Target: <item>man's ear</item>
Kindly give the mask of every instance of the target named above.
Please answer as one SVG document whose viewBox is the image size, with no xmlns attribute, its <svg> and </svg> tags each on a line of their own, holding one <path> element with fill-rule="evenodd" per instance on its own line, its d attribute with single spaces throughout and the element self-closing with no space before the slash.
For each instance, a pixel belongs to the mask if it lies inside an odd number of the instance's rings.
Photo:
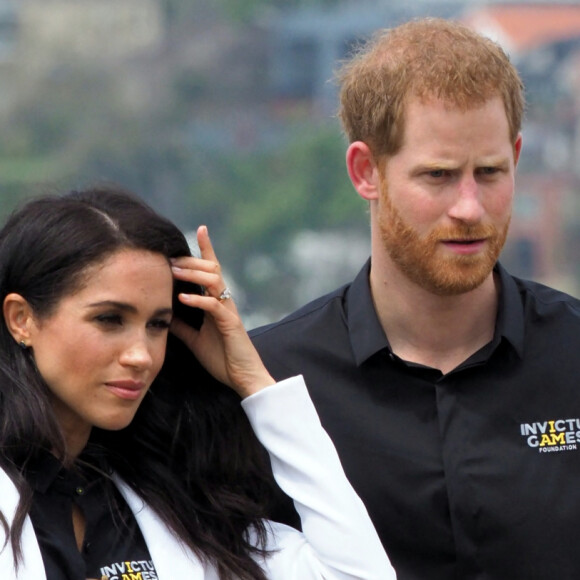
<svg viewBox="0 0 580 580">
<path fill-rule="evenodd" d="M 31 339 L 30 331 L 33 323 L 33 312 L 31 307 L 24 297 L 16 293 L 10 293 L 5 298 L 3 304 L 3 313 L 5 322 L 9 331 L 16 342 L 27 347 L 32 346 L 30 343 Z"/>
<path fill-rule="evenodd" d="M 520 133 L 517 138 L 514 145 L 514 158 L 515 166 L 517 166 L 520 157 L 522 146 L 522 137 L 521 133 Z"/>
<path fill-rule="evenodd" d="M 374 200 L 379 198 L 379 171 L 375 160 L 368 145 L 361 141 L 355 141 L 349 145 L 346 154 L 346 163 L 348 174 L 355 189 L 361 197 L 367 200 Z"/>
</svg>

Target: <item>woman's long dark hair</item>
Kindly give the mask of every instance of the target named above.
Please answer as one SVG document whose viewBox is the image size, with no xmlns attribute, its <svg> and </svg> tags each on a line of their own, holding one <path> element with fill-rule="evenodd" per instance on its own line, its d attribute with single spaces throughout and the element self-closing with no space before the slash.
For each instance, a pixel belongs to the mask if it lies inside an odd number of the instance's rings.
<svg viewBox="0 0 580 580">
<path fill-rule="evenodd" d="M 100 446 L 113 470 L 156 511 L 169 528 L 205 561 L 216 566 L 222 579 L 266 579 L 250 554 L 264 554 L 265 526 L 263 520 L 273 489 L 269 463 L 240 406 L 238 395 L 212 378 L 183 344 L 170 334 L 165 363 L 129 427 L 113 433 L 93 428 L 91 443 Z M 11 291 L 23 295 L 39 318 L 50 316 L 62 297 L 69 295 L 80 286 L 86 268 L 125 248 L 142 249 L 172 257 L 191 254 L 186 239 L 178 228 L 130 193 L 108 186 L 35 199 L 11 216 L 0 233 L 0 303 Z M 32 492 L 22 473 L 28 461 L 42 451 L 50 450 L 64 460 L 66 454 L 65 443 L 49 401 L 48 388 L 37 371 L 31 350 L 23 350 L 13 339 L 0 312 L 0 465 L 14 481 L 21 498 L 11 527 L 5 515 L 0 516 L 18 562 L 22 556 L 20 541 L 24 522 L 31 505 Z M 200 310 L 181 310 L 174 296 L 174 308 L 194 325 L 203 324 Z M 260 540 L 257 546 L 250 544 L 246 531 L 253 526 Z"/>
</svg>

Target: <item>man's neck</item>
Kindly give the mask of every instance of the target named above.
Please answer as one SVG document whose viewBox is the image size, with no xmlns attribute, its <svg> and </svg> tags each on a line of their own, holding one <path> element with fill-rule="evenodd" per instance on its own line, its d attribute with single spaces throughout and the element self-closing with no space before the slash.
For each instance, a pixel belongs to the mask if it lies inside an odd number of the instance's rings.
<svg viewBox="0 0 580 580">
<path fill-rule="evenodd" d="M 377 314 L 394 353 L 404 360 L 439 369 L 444 373 L 450 372 L 493 338 L 498 300 L 498 288 L 492 272 L 479 288 L 463 294 L 454 296 L 442 296 L 436 295 L 416 285 L 397 270 L 382 271 L 373 262 L 370 277 L 371 291 Z"/>
</svg>

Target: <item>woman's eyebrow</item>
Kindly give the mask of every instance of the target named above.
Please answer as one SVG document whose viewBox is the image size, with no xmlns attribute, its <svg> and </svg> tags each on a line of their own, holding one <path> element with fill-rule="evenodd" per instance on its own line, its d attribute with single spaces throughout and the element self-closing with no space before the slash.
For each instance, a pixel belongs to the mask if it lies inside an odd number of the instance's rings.
<svg viewBox="0 0 580 580">
<path fill-rule="evenodd" d="M 86 306 L 89 308 L 96 308 L 105 307 L 114 308 L 123 311 L 133 313 L 137 313 L 137 308 L 134 306 L 128 303 L 111 300 L 105 300 L 97 302 L 91 303 Z M 154 313 L 155 316 L 163 315 L 167 315 L 171 316 L 173 314 L 173 310 L 170 306 L 166 308 L 157 309 Z"/>
</svg>

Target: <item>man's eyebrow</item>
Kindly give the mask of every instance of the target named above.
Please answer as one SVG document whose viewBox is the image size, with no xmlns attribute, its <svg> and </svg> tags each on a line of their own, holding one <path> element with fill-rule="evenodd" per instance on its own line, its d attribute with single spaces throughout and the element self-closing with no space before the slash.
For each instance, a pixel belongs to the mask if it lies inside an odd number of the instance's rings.
<svg viewBox="0 0 580 580">
<path fill-rule="evenodd" d="M 450 160 L 441 159 L 439 160 L 431 160 L 419 161 L 416 163 L 416 167 L 421 170 L 447 170 L 452 171 L 460 168 L 462 165 Z M 502 166 L 510 163 L 509 157 L 505 156 L 501 156 L 490 156 L 486 158 L 483 158 L 475 165 L 479 167 L 484 166 Z"/>
<path fill-rule="evenodd" d="M 448 161 L 427 161 L 425 162 L 418 162 L 413 168 L 413 172 L 439 171 L 455 171 L 459 169 L 458 165 Z"/>
</svg>

